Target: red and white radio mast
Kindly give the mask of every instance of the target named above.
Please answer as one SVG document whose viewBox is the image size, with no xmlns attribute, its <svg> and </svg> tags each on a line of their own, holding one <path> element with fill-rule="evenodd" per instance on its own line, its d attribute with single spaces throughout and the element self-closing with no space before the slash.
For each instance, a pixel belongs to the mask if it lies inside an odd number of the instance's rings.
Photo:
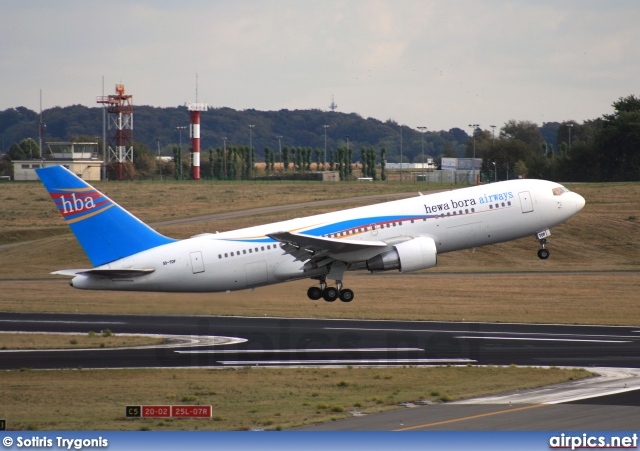
<svg viewBox="0 0 640 451">
<path fill-rule="evenodd" d="M 187 103 L 187 107 L 190 112 L 190 135 L 192 146 L 192 176 L 193 180 L 200 180 L 200 112 L 207 110 L 207 103 L 198 103 L 198 96 L 197 73 L 196 75 L 196 103 Z"/>
</svg>

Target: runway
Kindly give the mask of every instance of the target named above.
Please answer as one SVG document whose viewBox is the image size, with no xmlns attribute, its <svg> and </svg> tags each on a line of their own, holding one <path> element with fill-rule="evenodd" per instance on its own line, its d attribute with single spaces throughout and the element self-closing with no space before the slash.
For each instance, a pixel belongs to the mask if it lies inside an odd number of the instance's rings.
<svg viewBox="0 0 640 451">
<path fill-rule="evenodd" d="M 640 328 L 629 327 L 471 323 L 303 319 L 200 316 L 0 313 L 0 331 L 79 333 L 109 329 L 116 334 L 154 334 L 168 337 L 168 345 L 136 348 L 40 351 L 0 351 L 0 369 L 38 368 L 43 369 L 84 367 L 89 368 L 260 366 L 392 365 L 444 365 L 449 364 L 558 366 L 639 368 L 640 364 Z M 213 343 L 209 337 L 224 337 L 220 343 Z"/>
<path fill-rule="evenodd" d="M 588 368 L 598 373 L 600 377 L 543 388 L 443 404 L 415 406 L 375 415 L 355 416 L 349 419 L 301 428 L 307 430 L 541 430 L 636 429 L 640 421 L 640 329 L 635 327 L 390 321 L 264 318 L 206 316 L 0 313 L 0 332 L 79 333 L 109 329 L 116 334 L 150 334 L 166 337 L 166 344 L 131 348 L 13 351 L 0 349 L 0 369 L 116 368 L 239 367 L 360 366 L 495 365 L 567 366 Z"/>
</svg>

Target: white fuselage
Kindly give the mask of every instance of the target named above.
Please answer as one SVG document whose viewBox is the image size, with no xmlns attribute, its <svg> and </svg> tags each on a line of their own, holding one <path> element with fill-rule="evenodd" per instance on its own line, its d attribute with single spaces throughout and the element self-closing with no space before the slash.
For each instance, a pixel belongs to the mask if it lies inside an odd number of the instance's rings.
<svg viewBox="0 0 640 451">
<path fill-rule="evenodd" d="M 283 231 L 341 240 L 386 242 L 389 250 L 396 243 L 419 237 L 428 237 L 434 240 L 438 254 L 507 241 L 535 234 L 564 222 L 582 208 L 585 199 L 567 190 L 561 191 L 557 183 L 538 180 L 515 180 L 419 196 L 406 199 L 219 233 L 202 235 L 153 248 L 99 267 L 106 269 L 148 268 L 155 271 L 143 276 L 114 279 L 79 274 L 72 281 L 73 287 L 91 289 L 183 292 L 214 292 L 238 290 L 308 277 L 326 276 L 327 267 L 304 269 L 304 263 L 282 249 L 281 243 L 266 235 Z M 349 265 L 349 269 L 363 269 L 362 262 L 387 249 L 373 248 L 348 254 L 330 255 Z"/>
</svg>

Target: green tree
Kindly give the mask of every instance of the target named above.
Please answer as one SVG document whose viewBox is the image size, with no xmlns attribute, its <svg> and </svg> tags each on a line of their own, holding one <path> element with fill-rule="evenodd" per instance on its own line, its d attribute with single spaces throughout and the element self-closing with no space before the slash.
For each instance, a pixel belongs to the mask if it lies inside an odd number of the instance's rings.
<svg viewBox="0 0 640 451">
<path fill-rule="evenodd" d="M 27 138 L 20 141 L 20 143 L 15 143 L 9 148 L 8 155 L 11 160 L 36 159 L 40 158 L 40 149 L 38 144 L 31 138 Z"/>
<path fill-rule="evenodd" d="M 175 180 L 181 180 L 182 178 L 182 151 L 180 147 L 178 146 L 174 146 L 173 148 L 174 160 L 174 176 Z"/>
<path fill-rule="evenodd" d="M 158 172 L 156 163 L 157 159 L 154 153 L 146 144 L 137 141 L 133 143 L 133 165 L 136 171 L 136 178 L 141 179 L 146 179 L 151 177 Z"/>
<path fill-rule="evenodd" d="M 289 149 L 286 145 L 282 150 L 282 157 L 283 161 L 284 171 L 287 172 L 289 167 L 290 161 Z"/>
<path fill-rule="evenodd" d="M 595 144 L 600 156 L 599 161 L 603 176 L 606 181 L 635 181 L 640 180 L 640 99 L 631 95 L 624 98 L 620 98 L 613 103 L 614 113 L 610 115 L 604 115 L 599 129 L 596 134 Z"/>
</svg>

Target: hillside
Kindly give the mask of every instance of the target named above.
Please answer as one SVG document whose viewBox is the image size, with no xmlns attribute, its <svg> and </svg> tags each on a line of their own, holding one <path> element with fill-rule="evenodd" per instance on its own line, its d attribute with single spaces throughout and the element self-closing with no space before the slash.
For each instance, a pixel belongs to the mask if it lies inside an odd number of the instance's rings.
<svg viewBox="0 0 640 451">
<path fill-rule="evenodd" d="M 201 116 L 201 148 L 204 150 L 223 146 L 223 138 L 227 138 L 227 145 L 249 145 L 249 124 L 255 125 L 252 134 L 252 143 L 261 161 L 265 148 L 278 149 L 278 136 L 282 136 L 282 146 L 324 149 L 325 124 L 328 149 L 345 146 L 348 137 L 350 147 L 358 154 L 361 147 L 387 148 L 389 162 L 399 161 L 400 156 L 401 136 L 404 161 L 413 161 L 422 155 L 422 137 L 420 132 L 390 120 L 384 122 L 373 118 L 364 118 L 354 113 L 326 112 L 318 110 L 300 110 L 260 111 L 252 109 L 240 111 L 229 108 L 211 108 Z M 172 155 L 171 148 L 182 140 L 183 146 L 188 146 L 189 134 L 188 129 L 180 131 L 176 127 L 189 125 L 189 113 L 185 106 L 166 108 L 134 105 L 134 141 L 142 143 L 155 151 L 159 143 L 163 155 Z M 46 126 L 43 141 L 70 140 L 74 137 L 83 136 L 94 139 L 102 135 L 102 107 L 66 106 L 43 110 L 43 122 Z M 27 138 L 38 140 L 38 113 L 22 107 L 0 111 L 0 133 L 3 138 L 2 150 L 6 151 L 12 144 Z M 424 138 L 425 155 L 440 156 L 448 142 L 454 152 L 462 155 L 469 137 L 464 130 L 456 128 L 449 131 L 426 131 Z"/>
</svg>

